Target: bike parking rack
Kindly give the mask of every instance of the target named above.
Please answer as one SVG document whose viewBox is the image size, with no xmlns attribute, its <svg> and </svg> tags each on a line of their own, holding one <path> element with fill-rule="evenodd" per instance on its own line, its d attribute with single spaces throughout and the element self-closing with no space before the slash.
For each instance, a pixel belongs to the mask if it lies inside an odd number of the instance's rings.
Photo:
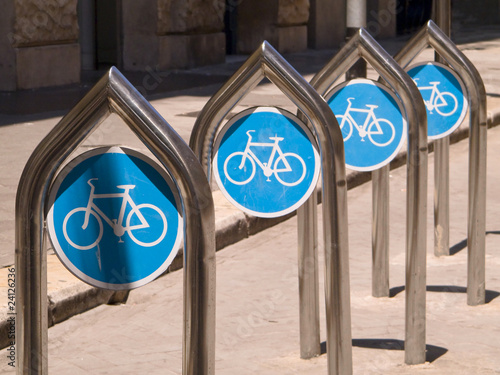
<svg viewBox="0 0 500 375">
<path fill-rule="evenodd" d="M 427 121 L 426 110 L 417 87 L 412 80 L 396 62 L 375 40 L 365 29 L 361 28 L 347 43 L 311 80 L 311 84 L 322 96 L 326 95 L 340 76 L 361 58 L 366 60 L 398 95 L 402 101 L 406 112 L 408 125 L 407 191 L 406 256 L 406 313 L 405 336 L 405 363 L 410 364 L 425 363 L 426 345 L 425 341 L 426 281 L 426 229 L 427 195 Z M 374 233 L 373 244 L 373 270 L 380 273 L 374 279 L 376 283 L 385 280 L 388 290 L 388 238 L 385 238 L 388 232 L 384 230 L 382 234 Z M 373 228 L 388 226 L 388 183 L 378 187 L 378 191 L 375 195 Z M 372 183 L 377 184 L 381 180 L 380 175 Z M 375 269 L 381 267 L 382 271 Z"/>
<path fill-rule="evenodd" d="M 123 76 L 116 68 L 112 68 L 72 110 L 50 131 L 33 152 L 24 169 L 17 192 L 16 205 L 16 265 L 18 285 L 16 289 L 17 315 L 17 347 L 20 354 L 16 374 L 48 374 L 48 364 L 47 255 L 43 245 L 46 237 L 45 221 L 47 213 L 48 190 L 57 170 L 78 146 L 112 113 L 117 114 L 156 157 L 162 165 L 172 176 L 180 195 L 185 223 L 184 234 L 184 298 L 183 375 L 214 375 L 215 346 L 215 226 L 213 198 L 203 170 L 190 149 L 172 128 Z"/>
<path fill-rule="evenodd" d="M 319 145 L 320 150 L 323 185 L 323 219 L 325 250 L 325 286 L 328 374 L 352 374 L 352 350 L 350 304 L 348 235 L 347 214 L 347 192 L 343 141 L 340 129 L 334 115 L 326 103 L 303 77 L 291 67 L 269 43 L 264 42 L 204 106 L 195 123 L 189 143 L 205 169 L 209 180 L 211 175 L 211 161 L 214 139 L 223 120 L 232 108 L 263 79 L 267 78 L 281 90 L 299 109 L 307 119 Z M 316 233 L 312 232 L 308 223 L 311 218 L 310 208 L 304 209 L 304 205 L 298 210 L 299 244 L 299 258 L 313 260 L 314 267 L 305 267 L 306 263 L 299 260 L 299 294 L 301 334 L 301 358 L 308 358 L 320 354 L 317 265 L 317 250 L 314 245 Z"/>
<path fill-rule="evenodd" d="M 469 60 L 434 22 L 430 20 L 421 29 L 393 58 L 404 68 L 425 48 L 430 46 L 456 71 L 463 81 L 469 96 L 469 161 L 468 232 L 467 236 L 468 256 L 467 287 L 467 305 L 479 305 L 485 303 L 485 249 L 486 223 L 486 163 L 487 129 L 486 91 L 479 72 Z"/>
</svg>

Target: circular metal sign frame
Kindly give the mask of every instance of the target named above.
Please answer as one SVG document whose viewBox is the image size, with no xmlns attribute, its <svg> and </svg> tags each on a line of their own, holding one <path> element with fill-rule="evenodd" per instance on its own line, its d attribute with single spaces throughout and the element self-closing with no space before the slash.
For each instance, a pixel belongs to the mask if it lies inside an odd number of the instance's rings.
<svg viewBox="0 0 500 375">
<path fill-rule="evenodd" d="M 415 82 L 421 93 L 423 89 L 427 92 L 422 97 L 426 107 L 428 123 L 428 139 L 438 139 L 446 137 L 456 130 L 462 123 L 468 111 L 468 101 L 467 92 L 461 78 L 456 72 L 448 66 L 441 63 L 432 61 L 433 62 L 423 62 L 414 64 L 405 69 L 406 71 Z M 439 77 L 433 78 L 423 85 L 429 84 L 431 86 L 422 86 L 419 80 L 425 76 L 416 77 L 422 69 L 433 69 L 438 72 Z M 438 89 L 439 85 L 443 90 Z M 411 73 L 416 71 L 416 75 Z M 441 82 L 443 78 L 446 82 Z M 457 99 L 456 95 L 460 96 Z M 435 80 L 440 79 L 440 81 Z"/>
<path fill-rule="evenodd" d="M 150 158 L 135 150 L 117 146 L 96 148 L 79 155 L 62 168 L 51 187 L 48 202 L 47 224 L 50 240 L 59 259 L 73 275 L 92 286 L 113 290 L 130 290 L 147 284 L 165 272 L 177 254 L 183 235 L 183 222 L 181 214 L 181 201 L 175 184 L 170 175 Z M 67 208 L 71 203 L 77 207 Z M 151 203 L 148 199 L 158 200 Z M 82 190 L 85 194 L 76 194 Z M 76 219 L 78 224 L 72 225 Z M 121 163 L 113 164 L 115 160 Z M 97 174 L 100 176 L 88 178 Z"/>
<path fill-rule="evenodd" d="M 346 81 L 330 90 L 325 97 L 325 99 L 336 116 L 343 135 L 345 150 L 346 167 L 353 170 L 362 171 L 374 171 L 390 163 L 402 148 L 407 136 L 407 123 L 403 106 L 400 99 L 390 89 L 378 82 L 362 78 L 357 78 L 352 80 Z M 347 102 L 347 108 L 344 100 L 335 104 L 343 109 L 339 110 L 332 104 L 335 99 L 345 98 Z M 385 111 L 390 110 L 390 120 L 379 116 Z M 367 102 L 369 99 L 370 103 L 360 104 L 358 102 Z M 398 123 L 393 124 L 397 119 Z"/>
<path fill-rule="evenodd" d="M 304 203 L 315 190 L 320 172 L 320 159 L 316 141 L 309 128 L 296 116 L 281 108 L 261 106 L 247 109 L 228 120 L 218 135 L 214 144 L 213 161 L 213 175 L 223 195 L 234 205 L 243 211 L 254 216 L 268 218 L 283 216 L 294 211 Z"/>
</svg>

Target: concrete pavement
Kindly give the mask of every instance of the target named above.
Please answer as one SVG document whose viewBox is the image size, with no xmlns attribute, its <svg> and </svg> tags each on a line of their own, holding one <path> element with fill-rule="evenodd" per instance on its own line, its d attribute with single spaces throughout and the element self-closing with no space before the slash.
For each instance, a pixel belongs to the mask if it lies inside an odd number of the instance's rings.
<svg viewBox="0 0 500 375">
<path fill-rule="evenodd" d="M 354 374 L 449 374 L 460 375 L 497 374 L 500 367 L 500 319 L 500 279 L 497 274 L 500 267 L 500 230 L 500 200 L 496 191 L 500 178 L 495 160 L 500 157 L 500 127 L 489 130 L 489 142 L 487 242 L 487 305 L 473 307 L 467 306 L 465 293 L 467 252 L 462 244 L 466 237 L 467 174 L 466 170 L 468 143 L 463 141 L 451 146 L 451 240 L 454 256 L 437 258 L 432 253 L 432 212 L 428 212 L 427 361 L 424 365 L 404 366 L 404 342 L 405 218 L 404 205 L 406 184 L 405 167 L 391 171 L 391 209 L 390 274 L 391 298 L 371 298 L 371 218 L 371 182 L 349 190 L 349 233 Z M 292 219 L 228 247 L 217 253 L 217 285 L 216 374 L 326 374 L 326 355 L 305 361 L 299 358 L 296 228 L 296 219 Z M 182 271 L 176 271 L 132 292 L 126 305 L 101 306 L 56 325 L 49 330 L 49 368 L 51 374 L 181 374 L 182 352 Z M 320 250 L 320 284 L 323 289 L 323 255 Z M 320 310 L 322 327 L 321 338 L 325 338 L 323 302 Z M 0 363 L 4 363 L 7 354 L 4 349 L 0 354 Z M 432 184 L 430 180 L 428 200 L 432 199 Z M 433 158 L 431 154 L 429 165 L 431 174 Z M 8 367 L 4 374 L 15 373 Z"/>
<path fill-rule="evenodd" d="M 218 256 L 218 275 L 227 263 L 235 267 L 233 277 L 218 279 L 218 327 L 218 364 L 225 362 L 220 369 L 224 373 L 275 373 L 275 367 L 290 369 L 282 373 L 315 373 L 324 370 L 324 356 L 311 361 L 298 361 L 298 348 L 297 337 L 285 336 L 289 330 L 291 335 L 298 329 L 298 325 L 292 322 L 298 318 L 296 304 L 296 291 L 292 290 L 296 283 L 294 273 L 296 262 L 290 249 L 294 249 L 296 245 L 293 224 L 287 222 L 282 229 L 272 229 L 262 234 L 262 239 L 256 240 L 256 236 L 228 248 Z M 365 202 L 355 194 L 350 200 L 358 203 L 349 206 L 349 220 L 354 223 L 349 228 L 356 228 L 350 232 L 351 238 L 357 241 L 351 245 L 351 274 L 353 286 L 353 334 L 359 326 L 360 333 L 352 336 L 360 338 L 373 337 L 377 340 L 360 340 L 355 350 L 364 353 L 367 349 L 358 348 L 365 346 L 371 347 L 376 346 L 400 348 L 404 333 L 402 327 L 404 320 L 404 293 L 398 293 L 394 298 L 381 300 L 369 298 L 369 265 L 361 266 L 364 262 L 368 262 L 370 258 L 369 240 L 370 236 L 369 230 L 362 230 L 357 220 L 362 219 L 369 228 L 370 212 L 366 212 L 366 207 L 370 207 L 369 200 Z M 64 331 L 60 336 L 56 336 L 56 345 L 52 344 L 51 363 L 61 366 L 62 370 L 54 369 L 54 373 L 68 373 L 75 363 L 66 364 L 64 357 L 80 353 L 83 346 L 91 346 L 90 341 L 99 342 L 92 328 L 95 322 L 107 319 L 98 315 L 94 322 L 91 317 L 109 309 L 111 317 L 117 313 L 117 309 L 123 309 L 124 323 L 117 319 L 114 323 L 108 319 L 108 324 L 120 327 L 128 320 L 139 314 L 152 323 L 150 327 L 162 327 L 162 322 L 146 315 L 146 311 L 155 310 L 160 318 L 164 315 L 164 308 L 170 311 L 167 306 L 176 306 L 179 302 L 180 295 L 171 294 L 163 295 L 163 289 L 179 289 L 180 272 L 175 272 L 148 286 L 132 292 L 128 303 L 120 307 L 102 307 L 51 328 L 50 335 L 60 329 Z M 0 149 L 2 163 L 0 171 L 3 177 L 0 193 L 0 259 L 3 266 L 12 264 L 13 259 L 14 221 L 13 209 L 18 180 L 25 163 L 32 151 L 43 137 L 57 122 L 58 118 L 35 120 L 31 117 L 9 114 L 1 117 L 2 123 L 13 123 L 0 129 L 0 134 L 2 145 Z M 60 263 L 53 253 L 49 250 L 48 262 L 50 325 L 58 323 L 76 314 L 106 302 L 112 297 L 112 293 L 92 288 L 75 279 Z M 179 133 L 187 141 L 196 116 L 218 85 L 207 79 L 208 85 L 201 87 L 195 87 L 185 90 L 166 93 L 161 91 L 161 86 L 169 84 L 167 77 L 158 76 L 158 86 L 146 93 L 151 96 L 153 105 Z M 478 68 L 485 82 L 488 94 L 488 108 L 498 116 L 500 105 L 500 79 L 498 75 L 497 61 L 500 54 L 500 31 L 494 28 L 482 33 L 483 41 L 476 41 L 477 35 L 468 35 L 468 42 L 459 46 Z M 239 241 L 275 223 L 265 220 L 259 220 L 248 216 L 231 207 L 219 192 L 215 192 L 218 245 L 219 249 L 233 242 Z M 248 287 L 260 283 L 254 279 L 261 279 L 260 269 L 273 268 L 275 264 L 281 264 L 281 259 L 288 259 L 283 273 L 276 273 L 283 276 L 286 271 L 289 275 L 285 277 L 289 283 L 278 297 L 273 294 L 255 295 L 253 305 L 247 305 L 248 301 L 242 301 L 243 307 L 233 312 L 238 302 L 231 299 L 235 295 L 244 296 Z M 251 319 L 248 311 L 259 311 L 260 301 L 265 298 L 286 298 L 286 300 L 276 299 L 274 308 L 280 317 L 284 317 L 284 324 L 274 332 L 265 325 L 262 334 L 252 334 L 249 341 L 243 332 L 250 330 L 257 332 L 256 328 L 236 318 L 242 311 L 245 319 Z M 113 117 L 104 124 L 86 141 L 85 148 L 103 144 L 118 143 L 144 150 L 143 146 L 121 126 L 120 121 Z M 264 84 L 256 88 L 233 112 L 258 104 L 269 104 L 281 106 L 294 112 L 294 105 L 272 85 Z M 128 341 L 119 332 L 115 343 L 110 346 L 116 346 L 117 351 L 122 353 L 120 360 L 116 363 L 108 359 L 102 360 L 96 353 L 110 349 L 103 343 L 93 345 L 97 350 L 83 362 L 85 367 L 94 360 L 103 365 L 95 368 L 84 367 L 84 371 L 95 373 L 118 372 L 119 365 L 132 360 L 123 355 L 128 349 L 121 350 L 118 344 Z M 333 54 L 325 51 L 319 52 L 309 51 L 308 53 L 296 54 L 287 58 L 295 67 L 309 79 Z M 144 344 L 140 340 L 142 348 L 139 357 L 153 359 L 169 369 L 172 360 L 163 355 L 172 352 L 173 358 L 179 358 L 180 344 L 169 349 L 163 343 L 166 339 L 170 339 L 170 333 L 165 336 L 162 332 L 157 341 L 163 349 L 157 352 L 148 345 L 155 343 L 154 339 L 146 338 Z M 404 265 L 404 227 L 404 213 L 398 213 L 403 215 L 391 227 L 391 233 L 397 233 L 394 237 L 395 244 L 399 240 L 399 245 L 391 244 L 391 251 L 395 254 L 391 264 L 391 272 L 401 275 Z M 194 82 L 202 76 L 224 81 L 242 62 L 241 57 L 223 66 L 197 69 L 180 75 L 185 76 L 191 74 Z M 429 293 L 429 296 L 439 295 L 441 300 L 443 295 L 463 300 L 464 275 L 463 268 L 461 273 L 455 274 L 451 271 L 447 282 L 428 283 L 429 285 L 440 286 L 445 285 L 444 289 L 455 293 L 439 293 L 443 288 L 430 288 L 438 293 Z M 78 349 L 73 354 L 67 353 L 58 359 L 52 353 L 61 351 L 58 341 L 64 341 L 73 329 L 89 339 L 88 345 L 78 342 Z M 391 366 L 403 364 L 401 350 L 388 350 L 383 356 L 388 360 L 381 360 L 380 369 L 386 369 L 378 373 L 389 373 Z M 451 240 L 451 244 L 460 244 L 465 237 L 465 222 L 466 208 L 462 208 L 454 214 L 452 210 L 452 217 L 462 217 L 462 225 L 451 228 L 452 234 L 456 228 L 457 238 Z M 466 169 L 467 159 L 458 163 L 457 172 L 451 174 L 464 180 L 457 185 L 462 186 L 460 202 L 466 202 Z M 356 314 L 371 317 L 379 316 L 377 320 L 390 316 L 395 318 L 386 323 L 377 323 L 372 326 L 368 323 L 356 323 Z M 174 321 L 169 323 L 174 340 L 181 333 L 180 316 L 176 313 L 172 313 Z M 369 176 L 349 172 L 350 186 L 355 186 L 367 180 Z M 0 272 L 0 294 L 7 296 L 7 271 L 4 267 Z M 241 285 L 243 291 L 239 292 L 226 288 L 235 286 L 235 281 L 243 275 L 248 275 L 249 284 Z M 443 348 L 449 348 L 448 340 L 439 337 L 438 343 L 443 342 L 443 346 L 430 342 L 435 347 L 430 347 L 430 353 L 441 353 Z M 263 368 L 242 367 L 243 358 L 249 355 L 248 362 L 257 361 L 264 364 Z M 391 52 L 395 52 L 404 40 L 392 40 L 385 43 L 386 48 Z M 494 284 L 494 280 L 488 280 L 488 290 L 492 284 L 490 298 L 497 295 L 500 288 Z M 482 307 L 472 310 L 464 306 L 457 313 L 462 312 L 465 320 L 471 312 L 483 311 Z M 282 290 L 281 283 L 271 287 L 269 281 L 261 284 L 263 290 Z M 143 77 L 135 77 L 136 82 L 144 88 L 144 82 L 151 82 L 156 78 L 149 72 L 150 76 L 147 80 Z M 141 360 L 133 363 L 139 366 L 132 373 L 147 370 L 146 361 Z M 394 273 L 391 277 L 391 285 L 404 286 L 404 277 L 394 279 Z M 255 274 L 249 275 L 242 265 L 255 263 Z M 452 257 L 448 258 L 448 262 L 456 265 L 461 264 L 458 260 L 465 250 Z M 492 320 L 482 316 L 479 320 L 488 322 L 493 332 L 499 330 Z M 351 197 L 355 191 L 369 192 L 369 183 L 351 191 Z M 364 270 L 360 276 L 363 281 L 355 282 L 355 271 L 359 267 Z M 264 340 L 259 341 L 259 349 L 252 350 L 248 341 L 256 343 L 261 335 Z M 489 160 L 495 160 L 499 155 L 492 154 L 494 147 L 490 141 Z M 461 157 L 466 157 L 467 147 L 452 153 L 454 161 L 455 153 L 459 153 Z M 260 354 L 271 354 L 270 362 L 260 361 Z M 103 342 L 114 335 L 110 330 L 101 329 L 108 334 L 103 335 Z M 488 183 L 490 184 L 490 175 L 495 175 L 494 162 L 490 162 L 489 178 Z M 373 311 L 367 302 L 368 300 L 373 302 L 381 312 Z M 389 335 L 383 336 L 376 328 L 387 326 L 395 328 L 382 328 Z M 404 203 L 399 202 L 391 200 L 391 205 L 404 208 Z M 268 249 L 274 249 L 279 256 L 273 260 Z M 432 254 L 432 232 L 429 236 L 429 254 Z M 5 324 L 6 318 L 6 310 L 1 310 L 0 317 Z M 7 298 L 1 298 L 0 308 L 7 306 Z M 254 249 L 261 248 L 262 257 L 253 254 Z M 140 306 L 127 317 L 129 307 Z M 431 51 L 424 51 L 423 56 L 428 58 L 432 56 Z M 361 310 L 356 313 L 357 300 L 366 301 L 357 307 Z M 278 233 L 291 233 L 280 240 Z M 309 365 L 317 361 L 318 368 L 310 368 Z M 129 340 L 137 339 L 137 333 L 133 333 Z M 179 366 L 173 365 L 173 373 L 177 373 Z M 498 311 L 498 306 L 491 314 L 492 319 Z M 493 226 L 487 229 L 493 232 L 499 230 Z M 233 252 L 230 258 L 225 260 L 224 255 Z M 131 326 L 140 326 L 140 324 L 131 320 Z M 0 360 L 0 368 L 3 368 L 4 355 Z M 373 360 L 368 360 L 367 367 L 373 366 Z M 384 307 L 391 311 L 394 310 L 394 315 L 388 314 Z M 151 351 L 158 354 L 156 359 L 152 358 Z M 489 214 L 493 207 L 488 199 Z M 83 333 L 88 321 L 89 332 Z M 432 192 L 432 179 L 430 179 L 429 192 Z M 495 235 L 488 235 L 488 241 L 494 239 Z M 69 324 L 71 328 L 65 329 L 59 327 Z M 490 185 L 489 194 L 497 185 Z M 487 307 L 494 306 L 495 297 Z M 463 126 L 462 135 L 467 132 L 466 126 Z M 174 268 L 180 266 L 179 257 Z M 272 321 L 281 321 L 282 319 L 268 318 Z M 238 259 L 244 254 L 248 255 L 237 261 L 232 259 Z M 149 329 L 143 328 L 140 332 L 146 333 Z M 434 260 L 429 258 L 429 268 Z M 496 129 L 490 130 L 490 134 L 495 134 Z M 464 324 L 476 324 L 467 320 Z M 452 193 L 455 186 L 452 178 Z M 226 341 L 221 344 L 221 335 Z M 396 219 L 399 214 L 391 214 Z M 159 330 L 151 328 L 152 333 Z M 281 247 L 284 252 L 276 251 Z M 447 310 L 448 306 L 443 305 L 443 309 Z M 278 242 L 272 245 L 276 237 Z M 464 373 L 482 373 L 473 371 Z M 241 267 L 234 265 L 241 262 Z M 465 354 L 470 349 L 463 349 Z M 273 337 L 273 341 L 269 339 L 268 335 Z M 366 282 L 367 288 L 361 285 Z M 432 228 L 431 220 L 428 228 Z M 226 323 L 232 319 L 234 323 Z M 458 305 L 451 301 L 452 306 Z M 362 371 L 356 373 L 371 373 Z M 226 301 L 221 305 L 220 300 Z M 247 241 L 261 241 L 256 243 Z M 235 337 L 238 342 L 233 343 Z M 383 350 L 376 350 L 377 354 Z M 149 373 L 156 373 L 153 369 Z M 443 270 L 446 264 L 442 263 Z M 112 362 L 106 365 L 105 361 Z M 495 196 L 491 201 L 493 205 Z M 457 366 L 457 371 L 462 370 Z M 457 200 L 460 194 L 456 194 Z M 497 262 L 493 259 L 493 265 Z M 270 348 L 276 348 L 275 352 Z M 116 365 L 111 369 L 110 365 Z M 261 315 L 266 313 L 260 311 Z M 245 354 L 248 348 L 249 353 Z M 280 359 L 275 363 L 276 358 Z M 77 329 L 81 325 L 81 330 Z"/>
</svg>

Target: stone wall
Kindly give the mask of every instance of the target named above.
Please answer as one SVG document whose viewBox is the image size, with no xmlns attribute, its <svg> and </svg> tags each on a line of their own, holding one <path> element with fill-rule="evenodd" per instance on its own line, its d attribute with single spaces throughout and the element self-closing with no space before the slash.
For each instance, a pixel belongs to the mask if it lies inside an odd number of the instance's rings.
<svg viewBox="0 0 500 375">
<path fill-rule="evenodd" d="M 181 69 L 211 64 L 221 63 L 225 61 L 225 45 L 224 22 L 225 0 L 122 0 L 123 30 L 123 66 L 125 70 L 143 70 L 147 68 L 156 70 Z"/>
<path fill-rule="evenodd" d="M 345 0 L 310 0 L 310 15 L 308 23 L 308 47 L 316 49 L 328 49 L 335 48 L 341 45 L 345 41 L 346 13 L 346 5 Z"/>
<path fill-rule="evenodd" d="M 298 52 L 307 49 L 307 23 L 309 19 L 309 12 L 310 4 L 309 0 L 279 0 L 278 15 L 277 19 L 278 29 L 277 28 L 278 36 L 278 49 L 281 53 Z"/>
<path fill-rule="evenodd" d="M 16 67 L 15 52 L 13 46 L 12 47 L 14 32 L 15 12 L 14 1 L 4 1 L 2 4 L 2 10 L 0 14 L 0 90 L 5 91 L 11 91 L 16 90 L 16 77 L 17 71 Z"/>
<path fill-rule="evenodd" d="M 225 0 L 158 0 L 158 25 L 159 45 L 159 70 L 177 68 L 191 68 L 197 66 L 221 63 L 225 61 L 225 45 L 224 22 Z"/>
<path fill-rule="evenodd" d="M 224 16 L 225 4 L 224 0 L 158 0 L 158 31 L 159 35 L 164 35 L 178 33 L 213 33 L 223 31 L 224 27 Z"/>
<path fill-rule="evenodd" d="M 15 0 L 15 15 L 14 32 L 12 37 L 13 46 L 18 47 L 67 43 L 72 43 L 78 41 L 77 0 Z"/>
<path fill-rule="evenodd" d="M 76 83 L 80 80 L 80 52 L 78 41 L 77 0 L 3 0 L 0 21 L 2 32 L 0 38 L 0 53 L 2 57 L 0 65 L 0 90 L 10 91 Z"/>
<path fill-rule="evenodd" d="M 309 17 L 309 10 L 310 4 L 309 0 L 279 0 L 278 17 L 278 26 L 289 26 L 306 25 L 308 21 Z"/>
<path fill-rule="evenodd" d="M 309 8 L 310 4 L 309 0 L 247 0 L 239 2 L 237 14 L 238 19 L 237 42 L 237 49 L 239 53 L 252 53 L 265 39 L 281 53 L 296 52 L 307 49 L 307 23 L 309 19 Z"/>
</svg>

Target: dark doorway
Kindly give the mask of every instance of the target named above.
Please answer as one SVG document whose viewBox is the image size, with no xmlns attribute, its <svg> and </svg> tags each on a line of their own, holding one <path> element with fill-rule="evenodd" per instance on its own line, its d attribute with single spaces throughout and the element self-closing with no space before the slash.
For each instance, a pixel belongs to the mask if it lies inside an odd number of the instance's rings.
<svg viewBox="0 0 500 375">
<path fill-rule="evenodd" d="M 83 70 L 96 70 L 103 69 L 113 66 L 121 67 L 121 15 L 121 0 L 80 0 L 78 3 L 78 15 L 80 32 L 81 61 Z"/>
<path fill-rule="evenodd" d="M 226 54 L 237 54 L 237 19 L 238 5 L 241 0 L 226 0 L 226 8 L 224 18 L 225 29 L 226 41 Z"/>
<path fill-rule="evenodd" d="M 113 65 L 120 66 L 121 62 L 120 33 L 119 0 L 108 0 L 104 1 L 96 1 L 96 58 L 97 68 L 106 68 Z"/>
<path fill-rule="evenodd" d="M 432 0 L 398 0 L 398 4 L 397 9 L 398 9 L 397 20 L 397 31 L 399 35 L 411 33 L 417 30 L 427 22 L 431 18 L 432 6 Z"/>
</svg>

